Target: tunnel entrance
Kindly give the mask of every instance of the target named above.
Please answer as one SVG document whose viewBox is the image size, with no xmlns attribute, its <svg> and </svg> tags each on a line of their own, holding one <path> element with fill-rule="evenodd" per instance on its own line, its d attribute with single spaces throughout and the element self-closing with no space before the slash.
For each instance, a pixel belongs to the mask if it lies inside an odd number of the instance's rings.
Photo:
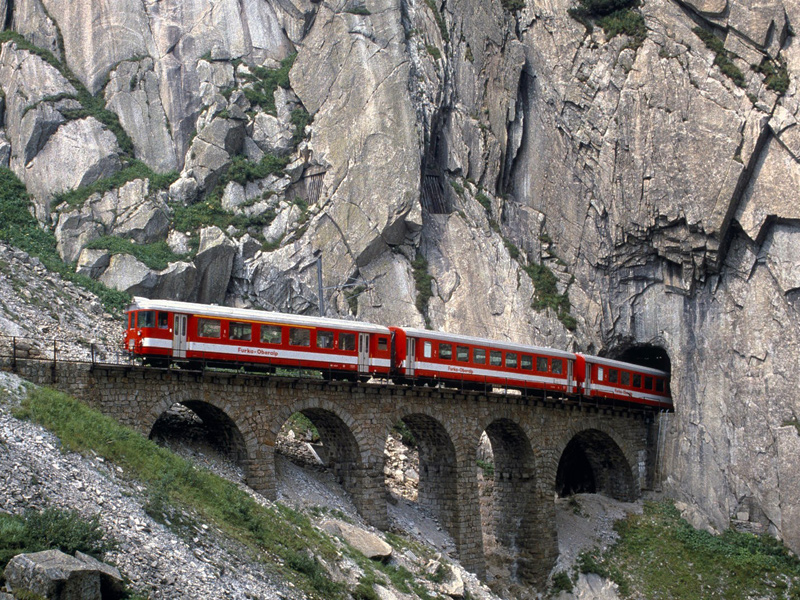
<svg viewBox="0 0 800 600">
<path fill-rule="evenodd" d="M 632 469 L 621 449 L 608 434 L 594 429 L 589 429 L 579 433 L 568 443 L 561 455 L 556 476 L 556 491 L 561 498 L 579 493 L 600 493 L 615 499 L 626 502 L 635 500 L 637 494 Z"/>
<path fill-rule="evenodd" d="M 666 350 L 659 346 L 643 344 L 639 345 L 632 345 L 613 353 L 610 357 L 620 361 L 661 370 L 671 374 L 671 360 Z"/>
</svg>

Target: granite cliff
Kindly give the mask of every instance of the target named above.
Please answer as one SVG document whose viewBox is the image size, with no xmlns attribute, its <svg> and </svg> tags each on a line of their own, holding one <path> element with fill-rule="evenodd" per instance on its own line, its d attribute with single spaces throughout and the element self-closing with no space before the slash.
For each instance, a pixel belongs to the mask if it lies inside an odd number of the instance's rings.
<svg viewBox="0 0 800 600">
<path fill-rule="evenodd" d="M 326 313 L 535 343 L 620 357 L 669 355 L 675 404 L 664 448 L 663 486 L 692 509 L 695 522 L 722 530 L 734 522 L 769 531 L 800 552 L 800 481 L 795 474 L 800 408 L 795 393 L 800 365 L 800 209 L 792 193 L 800 182 L 799 55 L 792 26 L 800 20 L 800 5 L 792 0 L 650 0 L 626 7 L 639 28 L 617 31 L 592 15 L 576 18 L 572 0 L 334 0 L 0 0 L 6 28 L 0 53 L 0 88 L 3 92 L 0 160 L 26 184 L 37 219 L 55 231 L 62 257 L 108 285 L 137 294 L 299 312 L 317 311 L 315 262 L 322 255 Z M 167 244 L 171 260 L 149 265 L 134 249 Z M 111 240 L 132 241 L 127 252 Z"/>
</svg>

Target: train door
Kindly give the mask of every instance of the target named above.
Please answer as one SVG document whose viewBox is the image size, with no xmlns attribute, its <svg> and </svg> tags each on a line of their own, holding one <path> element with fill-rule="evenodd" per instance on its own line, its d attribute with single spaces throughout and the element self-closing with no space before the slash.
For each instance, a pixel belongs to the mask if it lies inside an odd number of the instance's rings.
<svg viewBox="0 0 800 600">
<path fill-rule="evenodd" d="M 573 384 L 574 386 L 574 378 L 573 380 L 574 372 L 574 360 L 569 359 L 571 360 L 567 360 L 567 393 L 573 393 L 574 389 Z"/>
<path fill-rule="evenodd" d="M 415 374 L 415 351 L 416 339 L 408 337 L 407 340 L 406 372 L 407 376 L 413 377 Z"/>
<path fill-rule="evenodd" d="M 173 331 L 173 345 L 172 343 L 173 355 L 176 358 L 186 358 L 187 342 L 187 322 L 188 316 L 183 314 L 174 314 Z"/>
<path fill-rule="evenodd" d="M 358 359 L 358 369 L 359 373 L 369 373 L 369 354 L 370 335 L 367 333 L 360 333 L 359 336 Z"/>
</svg>

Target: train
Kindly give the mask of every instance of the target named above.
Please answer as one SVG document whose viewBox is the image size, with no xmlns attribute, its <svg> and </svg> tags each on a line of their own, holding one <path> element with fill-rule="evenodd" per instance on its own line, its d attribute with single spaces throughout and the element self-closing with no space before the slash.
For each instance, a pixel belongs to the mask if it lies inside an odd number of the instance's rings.
<svg viewBox="0 0 800 600">
<path fill-rule="evenodd" d="M 125 352 L 148 365 L 165 367 L 171 365 L 228 367 L 270 373 L 277 368 L 317 370 L 328 377 L 355 381 L 382 378 L 401 384 L 441 385 L 483 391 L 496 387 L 516 389 L 525 394 L 557 394 L 603 401 L 622 401 L 667 410 L 672 408 L 668 372 L 601 357 L 535 346 L 398 326 L 384 326 L 364 322 L 174 301 L 135 297 L 126 311 Z"/>
</svg>

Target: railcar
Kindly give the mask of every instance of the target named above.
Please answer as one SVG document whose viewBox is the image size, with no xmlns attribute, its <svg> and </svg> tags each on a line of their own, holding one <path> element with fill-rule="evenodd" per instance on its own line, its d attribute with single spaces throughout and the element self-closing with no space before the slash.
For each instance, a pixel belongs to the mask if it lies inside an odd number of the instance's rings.
<svg viewBox="0 0 800 600">
<path fill-rule="evenodd" d="M 124 339 L 125 348 L 132 356 L 141 358 L 148 364 L 165 365 L 175 361 L 197 364 L 228 365 L 247 364 L 267 371 L 275 367 L 320 369 L 323 373 L 336 373 L 355 377 L 388 376 L 391 362 L 391 331 L 385 327 L 361 322 L 309 317 L 272 312 L 136 297 L 127 311 L 127 328 Z"/>
<path fill-rule="evenodd" d="M 125 350 L 148 364 L 165 366 L 172 362 L 184 362 L 194 365 L 241 366 L 270 372 L 276 367 L 317 369 L 327 376 L 352 379 L 376 377 L 390 378 L 400 383 L 441 383 L 462 388 L 484 390 L 492 386 L 512 387 L 526 392 L 539 391 L 597 399 L 629 402 L 667 409 L 672 407 L 668 374 L 664 371 L 599 357 L 533 346 L 403 327 L 387 327 L 361 322 L 136 297 L 127 311 L 127 327 L 124 339 Z"/>
<path fill-rule="evenodd" d="M 673 408 L 669 386 L 669 375 L 664 371 L 614 360 L 601 357 L 577 354 L 576 371 L 582 374 L 582 394 L 587 397 L 618 400 L 648 405 L 665 409 Z"/>
<path fill-rule="evenodd" d="M 483 389 L 488 385 L 508 386 L 525 390 L 534 389 L 573 394 L 578 391 L 574 373 L 576 354 L 552 349 L 424 330 L 405 328 L 392 328 L 397 330 L 395 337 L 397 346 L 396 355 L 400 365 L 400 370 L 406 378 L 457 383 L 459 386 Z"/>
</svg>

